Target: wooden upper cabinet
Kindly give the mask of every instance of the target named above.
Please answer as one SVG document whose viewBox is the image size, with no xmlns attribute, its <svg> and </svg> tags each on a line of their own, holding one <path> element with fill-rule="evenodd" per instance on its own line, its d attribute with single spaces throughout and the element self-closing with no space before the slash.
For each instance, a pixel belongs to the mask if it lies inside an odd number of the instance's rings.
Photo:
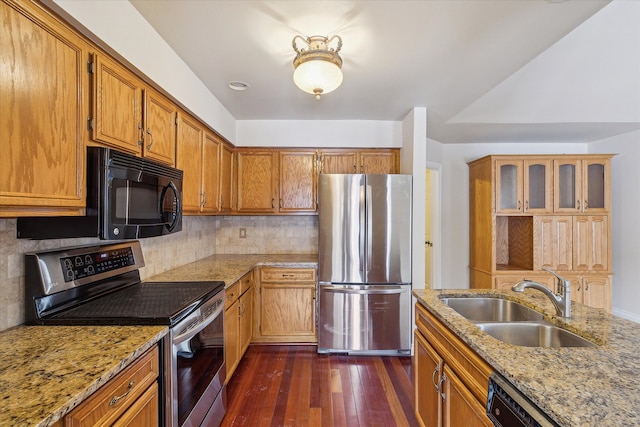
<svg viewBox="0 0 640 427">
<path fill-rule="evenodd" d="M 343 150 L 322 150 L 319 154 L 319 173 L 334 174 L 343 174 L 356 173 L 357 169 L 357 152 L 351 152 Z"/>
<path fill-rule="evenodd" d="M 515 214 L 522 213 L 547 213 L 552 211 L 552 161 L 548 159 L 495 159 L 496 204 L 495 208 L 497 213 Z"/>
<path fill-rule="evenodd" d="M 610 156 L 591 156 L 587 158 L 571 158 L 554 160 L 554 208 L 555 212 L 579 213 L 607 213 L 610 209 Z"/>
<path fill-rule="evenodd" d="M 182 189 L 183 197 L 182 201 L 183 213 L 199 213 L 204 202 L 204 198 L 202 189 L 203 175 L 203 131 L 199 123 L 187 115 L 182 113 L 178 117 L 177 141 L 176 150 L 177 150 L 176 167 L 183 171 L 183 182 Z"/>
<path fill-rule="evenodd" d="M 358 173 L 373 174 L 389 174 L 398 173 L 398 153 L 394 150 L 381 150 L 377 151 L 365 151 L 359 152 L 359 168 Z"/>
<path fill-rule="evenodd" d="M 84 161 L 87 109 L 85 88 L 89 87 L 86 66 L 88 58 L 88 44 L 34 3 L 8 1 L 0 3 L 0 14 L 2 21 L 0 28 L 0 54 L 2 65 L 0 72 L 0 139 L 2 147 L 0 153 L 0 216 L 11 217 L 26 215 L 80 215 L 85 205 Z"/>
<path fill-rule="evenodd" d="M 316 161 L 316 154 L 315 150 L 311 151 L 288 151 L 280 150 L 279 155 L 279 213 L 315 213 L 317 200 L 316 193 L 317 184 Z"/>
<path fill-rule="evenodd" d="M 219 212 L 224 213 L 230 213 L 233 209 L 233 199 L 232 201 L 233 188 L 232 184 L 234 171 L 233 166 L 234 151 L 232 147 L 226 143 L 222 143 L 220 150 L 220 168 L 219 172 L 220 174 L 219 207 Z"/>
<path fill-rule="evenodd" d="M 237 203 L 236 212 L 241 213 L 275 213 L 277 209 L 277 187 L 276 183 L 278 170 L 278 158 L 277 151 L 269 150 L 239 149 L 236 154 L 237 170 L 236 175 L 237 189 Z"/>
<path fill-rule="evenodd" d="M 219 198 L 220 184 L 220 157 L 222 146 L 222 141 L 216 135 L 209 131 L 204 132 L 202 155 L 202 192 L 203 198 L 201 212 L 211 214 L 219 212 Z"/>
<path fill-rule="evenodd" d="M 133 154 L 141 154 L 143 137 L 142 98 L 142 82 L 131 72 L 105 55 L 93 53 L 93 95 L 91 136 L 93 140 Z"/>
<path fill-rule="evenodd" d="M 152 89 L 148 88 L 144 92 L 144 126 L 143 155 L 154 160 L 171 165 L 175 165 L 176 134 L 177 108 L 175 104 L 159 93 Z"/>
<path fill-rule="evenodd" d="M 177 106 L 160 93 L 144 84 L 135 74 L 105 55 L 94 53 L 92 69 L 93 77 L 93 99 L 91 119 L 92 123 L 91 138 L 95 141 L 135 155 L 141 155 L 172 166 L 175 166 Z"/>
</svg>

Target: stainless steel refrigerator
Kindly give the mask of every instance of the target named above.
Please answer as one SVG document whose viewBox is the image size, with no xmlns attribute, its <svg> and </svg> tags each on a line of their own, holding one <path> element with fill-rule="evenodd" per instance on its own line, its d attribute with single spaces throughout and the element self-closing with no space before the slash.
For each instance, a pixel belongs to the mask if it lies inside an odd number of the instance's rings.
<svg viewBox="0 0 640 427">
<path fill-rule="evenodd" d="M 321 174 L 319 178 L 318 197 L 319 214 L 318 307 L 318 353 L 409 354 L 411 346 L 411 304 L 412 176 L 403 175 Z"/>
</svg>

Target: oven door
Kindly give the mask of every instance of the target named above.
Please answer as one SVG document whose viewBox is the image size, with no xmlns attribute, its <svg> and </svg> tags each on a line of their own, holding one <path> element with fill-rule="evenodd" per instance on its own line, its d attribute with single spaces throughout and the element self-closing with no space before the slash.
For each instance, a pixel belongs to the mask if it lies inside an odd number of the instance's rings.
<svg viewBox="0 0 640 427">
<path fill-rule="evenodd" d="M 224 387 L 226 376 L 226 369 L 224 361 L 224 327 L 223 323 L 224 291 L 221 291 L 171 329 L 171 350 L 168 354 L 167 366 L 170 366 L 167 406 L 167 418 L 169 426 L 216 426 L 220 424 L 226 410 L 226 391 Z"/>
</svg>

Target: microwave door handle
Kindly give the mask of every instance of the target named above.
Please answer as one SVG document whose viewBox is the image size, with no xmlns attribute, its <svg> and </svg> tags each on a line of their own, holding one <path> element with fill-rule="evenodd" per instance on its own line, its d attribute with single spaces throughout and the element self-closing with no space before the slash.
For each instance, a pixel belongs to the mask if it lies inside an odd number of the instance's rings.
<svg viewBox="0 0 640 427">
<path fill-rule="evenodd" d="M 178 221 L 180 215 L 181 209 L 181 203 L 180 196 L 176 187 L 173 182 L 169 182 L 162 192 L 160 200 L 160 210 L 164 213 L 163 207 L 164 205 L 165 199 L 170 190 L 174 197 L 176 205 L 175 208 L 175 212 L 176 214 L 173 219 L 167 226 L 168 230 L 170 231 L 174 229 Z"/>
</svg>

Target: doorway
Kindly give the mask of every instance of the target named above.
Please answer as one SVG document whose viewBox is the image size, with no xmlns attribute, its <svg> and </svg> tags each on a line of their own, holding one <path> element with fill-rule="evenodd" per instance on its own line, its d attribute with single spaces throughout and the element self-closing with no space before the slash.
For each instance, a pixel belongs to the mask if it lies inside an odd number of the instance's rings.
<svg viewBox="0 0 640 427">
<path fill-rule="evenodd" d="M 440 220 L 440 207 L 441 185 L 440 181 L 441 165 L 433 163 L 427 162 L 425 174 L 425 258 L 424 262 L 425 268 L 425 287 L 432 289 L 441 289 L 441 273 L 440 268 L 441 258 L 440 237 L 441 233 Z"/>
</svg>

